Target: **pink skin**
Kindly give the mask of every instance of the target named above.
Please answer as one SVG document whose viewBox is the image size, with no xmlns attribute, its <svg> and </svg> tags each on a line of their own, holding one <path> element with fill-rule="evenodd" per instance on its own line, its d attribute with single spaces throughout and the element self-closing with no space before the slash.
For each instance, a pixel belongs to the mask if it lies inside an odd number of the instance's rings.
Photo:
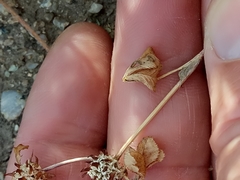
<svg viewBox="0 0 240 180">
<path fill-rule="evenodd" d="M 194 0 L 181 0 L 161 1 L 157 0 L 145 1 L 123 1 L 118 1 L 116 25 L 116 33 L 113 52 L 112 51 L 112 43 L 106 32 L 96 25 L 85 23 L 77 24 L 70 27 L 59 37 L 47 56 L 38 74 L 28 99 L 18 136 L 15 145 L 20 143 L 30 145 L 30 151 L 23 151 L 23 159 L 28 158 L 32 152 L 40 159 L 40 165 L 44 167 L 71 158 L 96 154 L 107 145 L 108 152 L 115 155 L 123 144 L 178 80 L 177 75 L 173 75 L 158 82 L 156 93 L 151 92 L 140 83 L 123 83 L 121 79 L 126 69 L 133 61 L 139 57 L 148 46 L 152 46 L 164 66 L 161 74 L 178 67 L 190 59 L 202 49 L 202 29 L 200 19 L 201 2 Z M 211 173 L 208 169 L 211 164 L 211 153 L 209 141 L 211 126 L 210 104 L 203 62 L 195 72 L 140 135 L 131 146 L 136 146 L 137 142 L 144 136 L 153 136 L 160 148 L 164 150 L 166 156 L 163 162 L 155 165 L 148 170 L 146 179 L 190 180 L 192 179 L 211 180 Z M 225 103 L 224 98 L 219 98 L 227 95 L 228 91 L 219 91 L 218 87 L 222 84 L 219 80 L 225 74 L 225 80 L 231 84 L 230 88 L 235 89 L 231 82 L 240 71 L 230 70 L 236 65 L 220 66 L 214 71 L 214 66 L 219 59 L 211 49 L 206 35 L 205 40 L 206 54 L 205 58 L 213 117 L 213 130 L 211 140 L 211 147 L 219 159 L 216 172 L 218 177 L 226 177 L 230 170 L 228 166 L 234 168 L 238 163 L 232 164 L 228 157 L 232 160 L 240 157 L 236 150 L 230 156 L 227 150 L 221 151 L 227 143 L 239 134 L 236 129 L 228 130 L 239 122 L 236 114 L 233 121 L 228 122 L 226 127 L 221 125 L 226 119 L 215 119 L 218 111 L 223 109 Z M 85 166 L 81 163 L 75 163 L 51 171 L 57 175 L 57 179 L 72 180 L 81 179 L 80 170 Z M 207 13 L 210 1 L 202 1 L 203 20 Z M 8 172 L 15 170 L 13 154 L 9 160 Z M 232 91 L 231 97 L 237 96 L 237 91 Z M 238 104 L 233 104 L 232 109 L 236 108 Z M 112 55 L 111 72 L 110 68 L 111 56 Z M 220 102 L 215 101 L 218 98 Z"/>
</svg>

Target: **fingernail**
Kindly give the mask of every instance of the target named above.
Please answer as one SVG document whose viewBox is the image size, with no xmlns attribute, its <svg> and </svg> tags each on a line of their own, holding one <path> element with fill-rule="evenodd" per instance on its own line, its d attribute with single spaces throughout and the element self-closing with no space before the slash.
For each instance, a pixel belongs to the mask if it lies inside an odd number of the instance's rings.
<svg viewBox="0 0 240 180">
<path fill-rule="evenodd" d="M 206 27 L 207 27 L 206 31 L 209 31 L 208 34 L 213 47 L 217 55 L 223 60 L 232 60 L 239 59 L 240 61 L 240 0 L 218 0 L 213 4 L 212 13 L 210 9 L 210 12 Z"/>
</svg>

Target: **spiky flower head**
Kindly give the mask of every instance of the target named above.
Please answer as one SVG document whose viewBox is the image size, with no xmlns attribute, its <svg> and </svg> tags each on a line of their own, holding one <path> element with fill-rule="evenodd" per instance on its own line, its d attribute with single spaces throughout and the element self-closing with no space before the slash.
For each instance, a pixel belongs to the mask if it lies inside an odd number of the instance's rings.
<svg viewBox="0 0 240 180">
<path fill-rule="evenodd" d="M 22 164 L 21 163 L 21 157 L 20 152 L 25 149 L 28 149 L 28 146 L 25 146 L 21 144 L 20 144 L 16 147 L 14 147 L 14 151 L 16 160 L 15 167 L 16 165 L 17 169 L 11 173 L 5 174 L 5 176 L 12 176 L 12 180 L 45 180 L 49 179 L 53 177 L 54 176 L 50 174 L 43 171 L 41 167 L 38 162 L 38 159 L 35 155 L 35 158 L 33 158 L 33 154 L 30 159 L 26 160 L 26 162 Z"/>
<path fill-rule="evenodd" d="M 96 180 L 117 180 L 128 179 L 127 176 L 127 171 L 125 167 L 120 165 L 118 161 L 113 156 L 109 155 L 107 155 L 101 152 L 98 156 L 92 156 L 92 161 L 90 162 L 88 167 L 83 169 L 82 171 L 89 175 L 91 179 Z"/>
</svg>

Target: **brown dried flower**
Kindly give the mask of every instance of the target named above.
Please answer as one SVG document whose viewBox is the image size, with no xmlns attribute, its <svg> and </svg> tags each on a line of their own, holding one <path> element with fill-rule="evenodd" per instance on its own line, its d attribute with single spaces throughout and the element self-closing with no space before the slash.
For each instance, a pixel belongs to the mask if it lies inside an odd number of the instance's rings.
<svg viewBox="0 0 240 180">
<path fill-rule="evenodd" d="M 138 60 L 134 61 L 131 65 L 126 71 L 123 77 L 123 81 L 136 81 L 141 82 L 149 88 L 150 90 L 155 91 L 155 87 L 157 82 L 157 76 L 162 67 L 159 60 L 154 53 L 152 48 L 150 47 L 149 47 Z"/>
<path fill-rule="evenodd" d="M 12 176 L 12 180 L 46 180 L 51 178 L 54 177 L 54 176 L 42 170 L 41 166 L 38 163 L 38 159 L 35 155 L 35 159 L 33 161 L 33 154 L 30 159 L 26 160 L 26 162 L 22 164 L 21 163 L 21 157 L 20 152 L 25 149 L 28 149 L 29 146 L 25 146 L 25 145 L 20 144 L 16 147 L 14 147 L 14 151 L 16 160 L 15 167 L 16 165 L 17 169 L 11 173 L 8 173 L 4 175 L 7 176 Z"/>
<path fill-rule="evenodd" d="M 139 179 L 144 179 L 146 173 L 146 169 L 153 165 L 154 164 L 162 161 L 165 155 L 163 151 L 160 149 L 158 147 L 156 143 L 152 137 L 144 137 L 138 145 L 136 150 L 131 147 L 129 147 L 126 151 L 124 155 L 124 163 L 128 170 L 129 170 L 135 173 L 139 176 Z"/>
</svg>

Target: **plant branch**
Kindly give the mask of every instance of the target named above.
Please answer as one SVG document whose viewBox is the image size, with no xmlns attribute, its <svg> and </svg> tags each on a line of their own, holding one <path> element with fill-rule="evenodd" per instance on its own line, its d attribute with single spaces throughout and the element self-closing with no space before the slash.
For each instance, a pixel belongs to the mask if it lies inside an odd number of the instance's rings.
<svg viewBox="0 0 240 180">
<path fill-rule="evenodd" d="M 176 69 L 180 70 L 179 72 L 179 79 L 180 79 L 176 84 L 163 99 L 157 106 L 149 115 L 139 127 L 135 132 L 126 142 L 121 148 L 117 154 L 116 154 L 115 158 L 118 159 L 120 158 L 127 148 L 132 142 L 139 134 L 142 130 L 157 114 L 164 106 L 177 91 L 181 86 L 195 70 L 200 62 L 203 56 L 203 49 L 201 52 L 192 59 L 183 65 L 179 68 Z M 174 69 L 172 72 L 174 71 L 177 72 Z"/>
<path fill-rule="evenodd" d="M 2 5 L 13 17 L 14 18 L 27 30 L 29 34 L 35 38 L 38 43 L 39 41 L 39 43 L 47 52 L 49 51 L 49 47 L 40 37 L 24 20 L 10 7 L 7 3 L 2 0 L 0 0 L 0 4 L 2 4 Z"/>
<path fill-rule="evenodd" d="M 48 171 L 61 166 L 66 165 L 70 163 L 72 163 L 82 161 L 88 162 L 92 161 L 92 158 L 90 157 L 78 157 L 80 158 L 75 158 L 67 160 L 54 164 L 47 167 L 43 168 L 44 171 Z"/>
</svg>

